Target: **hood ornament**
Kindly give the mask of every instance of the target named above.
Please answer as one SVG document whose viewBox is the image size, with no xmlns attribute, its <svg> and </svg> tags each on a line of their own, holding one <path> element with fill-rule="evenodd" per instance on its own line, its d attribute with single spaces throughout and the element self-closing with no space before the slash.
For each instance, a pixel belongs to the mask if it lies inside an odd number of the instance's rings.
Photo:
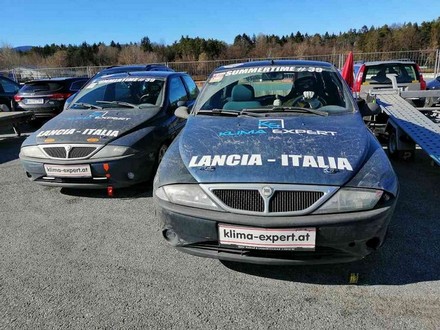
<svg viewBox="0 0 440 330">
<path fill-rule="evenodd" d="M 263 197 L 268 198 L 274 193 L 274 189 L 268 186 L 264 186 L 264 188 L 263 186 L 260 192 Z"/>
</svg>

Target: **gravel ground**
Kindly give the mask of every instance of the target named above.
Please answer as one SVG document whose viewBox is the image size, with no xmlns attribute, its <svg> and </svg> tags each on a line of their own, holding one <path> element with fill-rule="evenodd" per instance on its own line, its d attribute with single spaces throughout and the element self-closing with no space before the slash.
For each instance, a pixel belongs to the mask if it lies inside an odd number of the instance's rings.
<svg viewBox="0 0 440 330">
<path fill-rule="evenodd" d="M 18 159 L 19 146 L 24 139 L 4 134 L 0 136 L 0 323 L 2 329 L 71 328 L 118 328 L 273 329 L 299 328 L 334 329 L 440 329 L 440 323 L 440 180 L 440 169 L 430 165 L 430 159 L 419 150 L 413 163 L 393 163 L 400 179 L 401 193 L 386 244 L 374 254 L 356 263 L 331 266 L 274 267 L 227 263 L 183 254 L 168 246 L 162 239 L 153 206 L 151 184 L 117 191 L 116 198 L 107 198 L 104 192 L 76 190 L 43 187 L 28 181 Z M 360 273 L 358 285 L 350 285 L 347 280 L 351 272 Z"/>
</svg>

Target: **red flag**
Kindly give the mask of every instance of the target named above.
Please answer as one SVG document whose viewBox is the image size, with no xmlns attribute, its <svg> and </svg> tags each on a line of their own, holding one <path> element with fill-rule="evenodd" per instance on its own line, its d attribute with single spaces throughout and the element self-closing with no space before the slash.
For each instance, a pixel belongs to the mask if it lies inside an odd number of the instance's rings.
<svg viewBox="0 0 440 330">
<path fill-rule="evenodd" d="M 354 63 L 353 54 L 354 53 L 350 52 L 343 66 L 341 74 L 344 79 L 350 87 L 351 88 L 353 88 L 354 80 Z"/>
</svg>

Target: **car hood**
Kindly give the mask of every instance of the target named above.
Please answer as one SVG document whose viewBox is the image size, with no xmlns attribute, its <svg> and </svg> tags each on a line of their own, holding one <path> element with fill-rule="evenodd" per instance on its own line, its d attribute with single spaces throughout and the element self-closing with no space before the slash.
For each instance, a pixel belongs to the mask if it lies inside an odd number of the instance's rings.
<svg viewBox="0 0 440 330">
<path fill-rule="evenodd" d="M 143 127 L 146 121 L 150 120 L 154 116 L 160 111 L 160 107 L 150 107 L 141 109 L 107 110 L 98 111 L 86 110 L 66 110 L 54 118 L 49 121 L 37 131 L 30 136 L 26 144 L 63 143 L 108 143 L 124 135 Z"/>
<path fill-rule="evenodd" d="M 348 182 L 359 170 L 377 146 L 371 143 L 373 137 L 364 124 L 358 113 L 333 115 L 327 117 L 317 116 L 299 116 L 263 119 L 248 117 L 233 117 L 190 116 L 179 140 L 179 151 L 184 164 L 192 176 L 200 183 L 244 182 L 336 185 L 340 186 Z"/>
</svg>

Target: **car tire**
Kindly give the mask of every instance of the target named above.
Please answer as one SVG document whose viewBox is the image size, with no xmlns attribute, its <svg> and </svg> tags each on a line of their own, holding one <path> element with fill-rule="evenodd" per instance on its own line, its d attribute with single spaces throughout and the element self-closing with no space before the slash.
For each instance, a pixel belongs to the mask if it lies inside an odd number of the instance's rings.
<svg viewBox="0 0 440 330">
<path fill-rule="evenodd" d="M 161 161 L 162 161 L 163 157 L 169 146 L 167 143 L 163 143 L 159 149 L 156 155 L 156 157 L 153 169 L 151 175 L 150 179 L 153 180 L 158 168 Z"/>
<path fill-rule="evenodd" d="M 388 144 L 388 152 L 389 158 L 396 160 L 411 161 L 413 161 L 415 157 L 415 150 L 398 150 L 397 143 L 397 135 L 394 129 L 393 131 L 389 133 Z"/>
<path fill-rule="evenodd" d="M 433 97 L 429 97 L 425 98 L 425 100 L 424 107 L 432 107 L 434 105 L 434 101 Z"/>
<path fill-rule="evenodd" d="M 168 144 L 164 143 L 165 144 L 162 144 L 158 151 L 157 156 L 157 166 L 159 165 L 163 158 L 163 157 L 165 154 L 168 148 Z"/>
<path fill-rule="evenodd" d="M 391 131 L 388 138 L 388 154 L 390 158 L 394 159 L 398 159 L 397 141 L 397 137 L 395 132 L 393 129 L 392 133 Z"/>
<path fill-rule="evenodd" d="M 0 104 L 0 112 L 9 112 L 11 111 L 7 104 Z"/>
</svg>

